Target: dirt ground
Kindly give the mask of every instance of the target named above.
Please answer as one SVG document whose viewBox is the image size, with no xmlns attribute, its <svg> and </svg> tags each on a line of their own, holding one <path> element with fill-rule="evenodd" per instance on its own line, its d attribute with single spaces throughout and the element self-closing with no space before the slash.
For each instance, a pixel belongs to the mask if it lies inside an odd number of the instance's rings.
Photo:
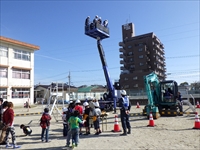
<svg viewBox="0 0 200 150">
<path fill-rule="evenodd" d="M 184 114 L 183 116 L 171 117 L 161 117 L 154 121 L 156 127 L 147 127 L 149 120 L 144 116 L 134 116 L 130 118 L 132 133 L 127 136 L 119 136 L 122 132 L 111 132 L 114 128 L 115 114 L 109 113 L 107 123 L 107 127 L 105 123 L 103 127 L 104 132 L 99 135 L 94 135 L 95 132 L 93 128 L 91 130 L 91 134 L 86 136 L 81 134 L 80 139 L 79 147 L 73 148 L 79 150 L 89 150 L 87 149 L 96 150 L 116 150 L 114 149 L 123 150 L 121 149 L 128 150 L 169 150 L 173 149 L 180 150 L 200 150 L 200 130 L 193 129 L 195 120 L 195 114 Z M 62 136 L 62 130 L 63 126 L 61 121 L 58 115 L 53 116 L 52 118 L 49 137 L 51 141 L 50 143 L 42 143 L 40 139 L 41 132 L 41 128 L 39 125 L 39 121 L 40 115 L 32 115 L 30 116 L 16 116 L 14 124 L 15 124 L 17 139 L 17 143 L 22 146 L 21 149 L 28 150 L 53 150 L 68 149 L 65 147 L 66 143 L 66 138 Z M 31 136 L 24 136 L 23 132 L 19 127 L 22 123 L 30 125 L 33 131 Z M 131 112 L 132 113 L 137 113 L 142 112 L 143 106 L 137 108 L 133 106 Z M 40 112 L 41 108 L 39 107 L 37 108 L 31 108 L 28 112 Z M 15 113 L 27 113 L 26 110 L 19 110 L 15 109 Z M 120 119 L 118 119 L 120 129 L 122 129 Z M 0 149 L 6 149 L 1 144 Z M 200 113 L 200 109 L 196 110 Z M 106 122 L 104 119 L 104 123 Z M 85 131 L 85 129 L 82 130 Z"/>
</svg>

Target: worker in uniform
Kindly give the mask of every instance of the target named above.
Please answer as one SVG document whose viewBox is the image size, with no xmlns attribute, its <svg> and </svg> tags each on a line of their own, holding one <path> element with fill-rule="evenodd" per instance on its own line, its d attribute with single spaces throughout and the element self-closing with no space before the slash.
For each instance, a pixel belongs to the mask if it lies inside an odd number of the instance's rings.
<svg viewBox="0 0 200 150">
<path fill-rule="evenodd" d="M 119 135 L 122 136 L 126 136 L 127 134 L 131 134 L 131 128 L 129 120 L 129 114 L 131 107 L 131 105 L 128 97 L 125 90 L 121 90 L 120 92 L 122 97 L 119 100 L 120 113 L 122 126 L 123 130 L 123 133 Z M 127 130 L 128 128 L 128 132 Z"/>
</svg>

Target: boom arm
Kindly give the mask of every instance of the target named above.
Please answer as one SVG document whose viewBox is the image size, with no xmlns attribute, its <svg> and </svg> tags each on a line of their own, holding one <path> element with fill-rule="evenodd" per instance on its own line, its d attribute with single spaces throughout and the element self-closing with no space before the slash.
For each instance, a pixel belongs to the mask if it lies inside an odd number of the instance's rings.
<svg viewBox="0 0 200 150">
<path fill-rule="evenodd" d="M 115 89 L 110 79 L 110 76 L 107 69 L 107 65 L 104 52 L 103 48 L 101 44 L 100 39 L 97 40 L 97 45 L 101 61 L 104 72 L 105 78 L 107 83 L 108 91 L 109 89 L 109 94 L 111 97 L 111 99 L 113 99 L 114 104 L 114 108 L 116 112 L 116 102 Z"/>
</svg>

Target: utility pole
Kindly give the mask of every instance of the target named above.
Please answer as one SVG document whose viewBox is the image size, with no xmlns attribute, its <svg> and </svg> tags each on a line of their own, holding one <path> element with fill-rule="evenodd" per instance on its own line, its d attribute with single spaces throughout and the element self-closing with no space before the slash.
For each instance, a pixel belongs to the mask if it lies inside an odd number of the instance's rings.
<svg viewBox="0 0 200 150">
<path fill-rule="evenodd" d="M 71 80 L 70 71 L 69 72 L 68 79 L 68 83 L 69 87 L 68 89 L 69 101 L 70 99 L 70 84 Z"/>
</svg>

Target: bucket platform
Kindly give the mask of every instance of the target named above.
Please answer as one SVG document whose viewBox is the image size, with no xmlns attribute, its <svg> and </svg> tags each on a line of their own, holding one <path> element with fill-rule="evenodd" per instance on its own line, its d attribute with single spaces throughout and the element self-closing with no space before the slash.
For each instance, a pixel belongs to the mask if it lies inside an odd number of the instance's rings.
<svg viewBox="0 0 200 150">
<path fill-rule="evenodd" d="M 103 39 L 108 38 L 110 37 L 109 33 L 109 29 L 108 27 L 104 27 L 104 26 L 98 23 L 94 24 L 95 23 L 91 23 L 87 26 L 85 26 L 85 34 L 93 38 L 98 39 L 98 38 Z"/>
</svg>

